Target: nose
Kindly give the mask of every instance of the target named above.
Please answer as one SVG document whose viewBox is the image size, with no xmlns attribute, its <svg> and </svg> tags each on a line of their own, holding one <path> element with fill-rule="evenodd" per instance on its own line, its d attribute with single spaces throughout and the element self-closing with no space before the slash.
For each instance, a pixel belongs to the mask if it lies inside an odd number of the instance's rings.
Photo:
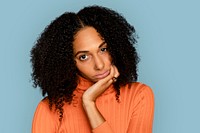
<svg viewBox="0 0 200 133">
<path fill-rule="evenodd" d="M 97 70 L 102 70 L 104 67 L 104 61 L 102 57 L 98 55 L 97 54 L 94 58 L 94 69 Z"/>
</svg>

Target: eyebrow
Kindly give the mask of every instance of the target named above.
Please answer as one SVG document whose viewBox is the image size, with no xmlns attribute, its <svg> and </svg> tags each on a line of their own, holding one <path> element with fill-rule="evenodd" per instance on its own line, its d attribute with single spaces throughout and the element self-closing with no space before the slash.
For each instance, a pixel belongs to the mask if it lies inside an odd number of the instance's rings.
<svg viewBox="0 0 200 133">
<path fill-rule="evenodd" d="M 88 53 L 90 51 L 79 51 L 75 54 L 74 58 L 75 57 L 80 53 Z M 98 48 L 101 48 L 106 42 L 104 40 L 99 46 Z"/>
</svg>

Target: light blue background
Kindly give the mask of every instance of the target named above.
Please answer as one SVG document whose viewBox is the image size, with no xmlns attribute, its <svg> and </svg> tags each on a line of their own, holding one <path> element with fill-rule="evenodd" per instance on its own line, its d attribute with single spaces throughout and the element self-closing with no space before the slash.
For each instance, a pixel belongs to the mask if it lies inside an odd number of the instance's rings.
<svg viewBox="0 0 200 133">
<path fill-rule="evenodd" d="M 123 14 L 130 23 L 134 25 L 140 38 L 137 46 L 141 59 L 139 67 L 139 81 L 147 84 L 152 87 L 155 95 L 155 106 L 154 133 L 200 133 L 200 117 L 200 89 L 199 85 L 200 79 L 199 77 L 200 73 L 200 51 L 200 2 L 197 0 L 97 0 L 21 0 L 12 1 L 10 0 L 1 0 L 0 5 L 0 89 L 0 133 L 27 133 L 31 132 L 31 127 L 32 119 L 36 106 L 42 97 L 39 89 L 33 89 L 31 81 L 31 69 L 29 53 L 36 39 L 45 27 L 52 20 L 66 11 L 77 11 L 84 6 L 96 4 L 109 7 Z"/>
</svg>

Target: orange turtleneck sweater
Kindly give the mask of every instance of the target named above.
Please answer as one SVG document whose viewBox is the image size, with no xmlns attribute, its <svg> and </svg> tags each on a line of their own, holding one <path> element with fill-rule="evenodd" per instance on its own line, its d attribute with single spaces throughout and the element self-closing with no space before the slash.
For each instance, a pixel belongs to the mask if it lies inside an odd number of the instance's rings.
<svg viewBox="0 0 200 133">
<path fill-rule="evenodd" d="M 138 82 L 130 84 L 128 84 L 120 89 L 120 98 L 119 96 L 120 103 L 116 99 L 116 94 L 112 84 L 101 96 L 96 99 L 96 105 L 98 109 L 106 121 L 96 128 L 92 130 L 89 122 L 83 108 L 81 99 L 82 95 L 86 89 L 93 84 L 85 79 L 81 78 L 80 77 L 80 81 L 75 91 L 74 92 L 75 96 L 74 96 L 71 104 L 65 103 L 64 108 L 64 114 L 62 122 L 60 124 L 59 119 L 58 112 L 49 109 L 48 98 L 45 98 L 39 103 L 34 115 L 32 126 L 32 133 L 92 133 L 90 132 L 97 133 L 152 133 L 153 116 L 154 108 L 154 98 L 152 90 L 144 84 Z"/>
</svg>

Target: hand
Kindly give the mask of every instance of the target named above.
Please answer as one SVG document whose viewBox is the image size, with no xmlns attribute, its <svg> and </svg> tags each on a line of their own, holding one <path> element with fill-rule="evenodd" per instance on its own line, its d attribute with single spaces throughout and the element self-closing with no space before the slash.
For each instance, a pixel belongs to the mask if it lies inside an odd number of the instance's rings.
<svg viewBox="0 0 200 133">
<path fill-rule="evenodd" d="M 104 122 L 105 120 L 104 118 L 99 111 L 96 106 L 95 103 L 96 98 L 100 95 L 114 82 L 113 77 L 116 77 L 116 79 L 119 75 L 119 73 L 116 67 L 117 66 L 113 66 L 115 65 L 111 66 L 110 74 L 104 78 L 98 81 L 93 85 L 86 90 L 83 95 L 82 99 L 83 105 L 83 107 L 89 120 L 90 124 L 93 130 L 95 128 Z"/>
<path fill-rule="evenodd" d="M 106 77 L 98 81 L 93 85 L 87 89 L 84 93 L 82 98 L 83 102 L 89 102 L 87 101 L 93 102 L 95 101 L 97 97 L 103 93 L 113 82 L 116 82 L 116 79 L 119 75 L 119 73 L 116 67 L 117 66 L 112 65 L 111 67 L 110 74 Z"/>
</svg>

